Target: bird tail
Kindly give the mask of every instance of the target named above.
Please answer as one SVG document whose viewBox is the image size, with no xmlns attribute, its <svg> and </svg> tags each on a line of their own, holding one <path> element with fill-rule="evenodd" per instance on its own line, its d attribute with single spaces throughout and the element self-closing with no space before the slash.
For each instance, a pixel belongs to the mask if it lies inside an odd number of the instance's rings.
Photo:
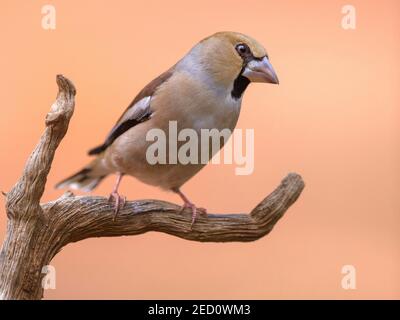
<svg viewBox="0 0 400 320">
<path fill-rule="evenodd" d="M 76 190 L 81 190 L 87 192 L 92 190 L 98 186 L 99 184 L 110 172 L 106 169 L 102 163 L 102 156 L 95 159 L 82 169 L 76 173 L 56 184 L 55 188 L 57 189 L 70 188 Z"/>
</svg>

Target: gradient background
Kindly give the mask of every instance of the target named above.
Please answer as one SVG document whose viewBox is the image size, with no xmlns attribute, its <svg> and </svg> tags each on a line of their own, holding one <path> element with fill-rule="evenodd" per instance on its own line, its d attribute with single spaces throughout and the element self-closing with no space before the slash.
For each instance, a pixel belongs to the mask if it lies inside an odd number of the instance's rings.
<svg viewBox="0 0 400 320">
<path fill-rule="evenodd" d="M 44 118 L 56 96 L 55 74 L 61 73 L 70 78 L 78 89 L 75 113 L 68 133 L 57 152 L 43 201 L 57 198 L 63 192 L 52 190 L 55 183 L 84 165 L 88 159 L 86 151 L 99 143 L 134 96 L 146 83 L 176 62 L 199 40 L 217 31 L 232 30 L 249 34 L 265 45 L 281 82 L 280 86 L 257 84 L 250 86 L 245 96 L 238 128 L 255 128 L 255 172 L 249 176 L 234 176 L 234 165 L 209 165 L 183 187 L 194 202 L 214 212 L 248 212 L 292 170 L 302 174 L 307 185 L 304 193 L 267 237 L 253 243 L 207 244 L 186 241 L 159 233 L 130 237 L 91 239 L 66 246 L 52 262 L 57 271 L 57 289 L 45 291 L 45 298 L 258 298 L 400 298 L 400 199 L 399 195 L 400 161 L 399 102 L 400 68 L 400 1 L 220 1 L 210 0 L 190 3 L 181 1 L 8 1 L 0 0 L 1 71 L 0 86 L 1 115 L 0 122 L 0 189 L 8 191 L 18 178 L 25 162 L 44 129 Z M 181 203 L 176 196 L 145 185 L 131 178 L 125 178 L 121 190 L 130 199 L 155 198 Z M 41 29 L 41 6 L 52 3 L 57 9 L 57 28 L 53 32 Z M 346 4 L 355 5 L 357 12 L 357 29 L 349 31 L 341 29 L 341 7 Z M 354 265 L 357 271 L 357 290 L 341 289 L 341 267 L 347 264 Z M 4 236 L 6 221 L 3 197 L 0 201 L 0 239 Z M 114 180 L 110 177 L 94 193 L 107 196 Z"/>
</svg>

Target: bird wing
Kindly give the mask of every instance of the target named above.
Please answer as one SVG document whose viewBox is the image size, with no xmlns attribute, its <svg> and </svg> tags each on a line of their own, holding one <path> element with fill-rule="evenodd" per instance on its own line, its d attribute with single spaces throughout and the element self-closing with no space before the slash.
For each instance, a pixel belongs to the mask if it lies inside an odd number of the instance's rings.
<svg viewBox="0 0 400 320">
<path fill-rule="evenodd" d="M 96 155 L 103 152 L 121 135 L 128 130 L 136 125 L 149 119 L 152 113 L 150 103 L 152 97 L 160 86 L 172 76 L 173 72 L 173 67 L 153 80 L 141 90 L 121 116 L 106 138 L 103 144 L 92 149 L 87 153 L 90 155 Z"/>
</svg>

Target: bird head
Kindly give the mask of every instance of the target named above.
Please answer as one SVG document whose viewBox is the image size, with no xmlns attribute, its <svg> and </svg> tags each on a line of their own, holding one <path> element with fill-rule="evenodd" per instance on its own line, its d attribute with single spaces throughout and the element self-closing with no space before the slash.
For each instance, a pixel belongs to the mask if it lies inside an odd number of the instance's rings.
<svg viewBox="0 0 400 320">
<path fill-rule="evenodd" d="M 202 40 L 190 51 L 186 57 L 186 63 L 191 65 L 192 70 L 205 70 L 208 76 L 210 76 L 215 84 L 224 86 L 227 88 L 232 88 L 232 95 L 236 89 L 239 97 L 250 82 L 260 82 L 278 84 L 278 78 L 270 62 L 266 51 L 263 46 L 249 36 L 234 32 L 219 32 Z"/>
</svg>

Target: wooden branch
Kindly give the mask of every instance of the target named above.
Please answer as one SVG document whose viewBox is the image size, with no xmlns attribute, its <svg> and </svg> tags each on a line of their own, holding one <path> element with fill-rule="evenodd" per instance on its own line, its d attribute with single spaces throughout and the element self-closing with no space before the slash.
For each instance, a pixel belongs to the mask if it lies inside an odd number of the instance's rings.
<svg viewBox="0 0 400 320">
<path fill-rule="evenodd" d="M 206 217 L 200 215 L 191 229 L 191 212 L 180 213 L 180 207 L 171 203 L 155 200 L 141 200 L 128 202 L 118 215 L 117 220 L 113 222 L 113 210 L 105 197 L 76 197 L 69 191 L 55 201 L 40 205 L 40 201 L 55 152 L 66 132 L 74 109 L 75 88 L 69 80 L 58 74 L 57 79 L 59 90 L 57 98 L 46 118 L 46 129 L 39 143 L 28 160 L 21 178 L 6 196 L 6 211 L 9 218 L 7 225 L 7 234 L 0 253 L 0 299 L 39 299 L 43 297 L 42 278 L 42 268 L 50 263 L 51 259 L 67 244 L 92 237 L 103 237 L 141 234 L 150 231 L 164 232 L 188 240 L 207 242 L 252 241 L 260 238 L 269 233 L 277 222 L 300 195 L 304 187 L 303 179 L 297 174 L 291 172 L 278 187 L 248 214 L 210 214 Z"/>
<path fill-rule="evenodd" d="M 66 133 L 68 128 L 69 122 L 74 110 L 74 99 L 76 92 L 74 85 L 67 79 L 60 75 L 57 75 L 56 80 L 59 90 L 56 100 L 52 106 L 50 111 L 46 117 L 46 129 L 40 141 L 26 163 L 24 171 L 21 178 L 7 195 L 7 213 L 12 215 L 15 210 L 21 215 L 29 215 L 33 209 L 40 211 L 39 204 L 47 180 L 47 176 L 50 170 L 56 149 Z"/>
</svg>

